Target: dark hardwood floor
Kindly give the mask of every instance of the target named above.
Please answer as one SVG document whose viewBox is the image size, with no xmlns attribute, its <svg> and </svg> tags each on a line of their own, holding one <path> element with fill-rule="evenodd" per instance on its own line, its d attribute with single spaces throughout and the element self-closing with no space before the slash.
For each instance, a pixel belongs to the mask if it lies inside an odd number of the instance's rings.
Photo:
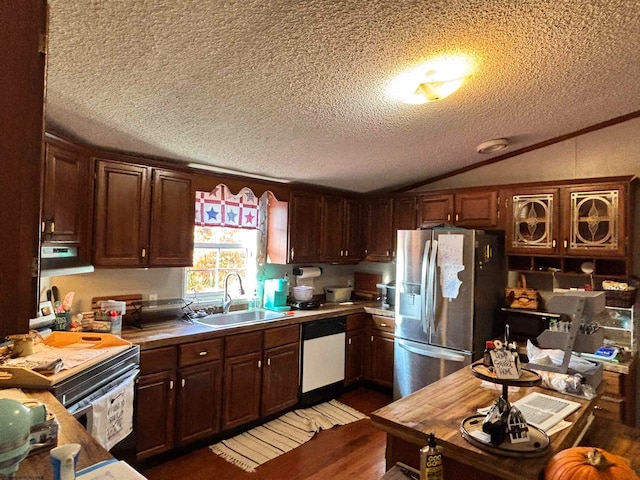
<svg viewBox="0 0 640 480">
<path fill-rule="evenodd" d="M 354 423 L 319 432 L 313 439 L 297 448 L 258 467 L 254 473 L 246 472 L 216 455 L 207 447 L 200 448 L 177 458 L 151 467 L 141 469 L 141 473 L 151 480 L 219 480 L 300 480 L 304 479 L 319 480 L 361 479 L 374 480 L 381 478 L 385 471 L 385 454 L 386 434 L 372 427 L 368 418 Z M 339 396 L 338 400 L 368 415 L 373 411 L 391 402 L 391 396 L 365 387 L 360 387 Z"/>
</svg>

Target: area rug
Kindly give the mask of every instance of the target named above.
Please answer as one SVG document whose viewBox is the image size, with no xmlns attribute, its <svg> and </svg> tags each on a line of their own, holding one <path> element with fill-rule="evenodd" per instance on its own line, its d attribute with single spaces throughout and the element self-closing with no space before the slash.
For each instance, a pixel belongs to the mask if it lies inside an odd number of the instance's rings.
<svg viewBox="0 0 640 480">
<path fill-rule="evenodd" d="M 213 452 L 230 462 L 248 472 L 254 472 L 256 467 L 291 450 L 308 441 L 319 431 L 329 429 L 337 425 L 345 425 L 368 417 L 360 412 L 336 400 L 332 400 L 306 409 L 294 410 L 272 421 L 231 438 L 210 446 Z"/>
</svg>

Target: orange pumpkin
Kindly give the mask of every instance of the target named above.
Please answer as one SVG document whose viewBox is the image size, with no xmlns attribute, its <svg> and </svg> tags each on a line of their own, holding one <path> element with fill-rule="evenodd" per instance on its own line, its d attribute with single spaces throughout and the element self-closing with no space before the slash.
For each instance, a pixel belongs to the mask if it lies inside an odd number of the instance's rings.
<svg viewBox="0 0 640 480">
<path fill-rule="evenodd" d="M 604 450 L 592 447 L 573 447 L 558 452 L 549 462 L 545 470 L 544 480 L 640 480 L 638 476 L 631 468 L 626 459 L 608 452 Z"/>
</svg>

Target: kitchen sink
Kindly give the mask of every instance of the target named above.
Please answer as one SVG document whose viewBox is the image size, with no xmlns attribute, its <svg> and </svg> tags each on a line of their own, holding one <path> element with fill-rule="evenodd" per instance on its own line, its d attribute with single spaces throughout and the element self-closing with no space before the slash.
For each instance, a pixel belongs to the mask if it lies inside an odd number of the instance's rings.
<svg viewBox="0 0 640 480">
<path fill-rule="evenodd" d="M 246 311 L 240 311 L 221 314 L 214 314 L 199 318 L 194 318 L 192 322 L 214 328 L 219 328 L 252 324 L 265 322 L 280 319 L 286 317 L 285 313 L 276 312 L 265 310 L 250 310 Z"/>
</svg>

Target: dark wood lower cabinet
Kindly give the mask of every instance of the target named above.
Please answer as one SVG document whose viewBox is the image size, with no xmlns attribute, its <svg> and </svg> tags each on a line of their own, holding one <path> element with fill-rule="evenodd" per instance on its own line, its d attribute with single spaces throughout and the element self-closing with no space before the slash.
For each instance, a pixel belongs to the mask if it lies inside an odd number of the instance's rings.
<svg viewBox="0 0 640 480">
<path fill-rule="evenodd" d="M 264 360 L 262 394 L 262 406 L 261 410 L 262 416 L 266 416 L 288 408 L 298 402 L 298 382 L 299 360 L 299 343 L 294 343 L 265 350 L 264 355 Z"/>
<path fill-rule="evenodd" d="M 350 331 L 347 331 L 346 340 L 345 377 L 345 386 L 350 385 L 364 378 L 365 360 L 366 350 L 365 352 L 367 334 L 365 328 L 362 328 Z"/>
<path fill-rule="evenodd" d="M 136 393 L 136 422 L 135 426 L 136 436 L 136 458 L 140 460 L 171 450 L 174 446 L 175 384 L 175 371 L 171 370 L 147 375 L 143 375 L 139 378 Z"/>
<path fill-rule="evenodd" d="M 370 370 L 371 374 L 370 380 L 379 385 L 387 387 L 393 387 L 393 368 L 394 346 L 394 335 L 387 333 L 379 333 L 375 331 L 371 334 L 370 349 L 370 358 L 371 366 Z"/>
<path fill-rule="evenodd" d="M 222 429 L 226 430 L 258 419 L 260 415 L 260 393 L 262 370 L 262 353 L 257 352 L 225 358 L 223 406 L 223 418 Z"/>
<path fill-rule="evenodd" d="M 199 365 L 180 369 L 178 377 L 177 400 L 177 407 L 176 411 L 177 421 L 176 441 L 177 445 L 183 445 L 213 435 L 220 430 L 221 397 L 222 377 L 222 360 L 217 360 Z"/>
</svg>

